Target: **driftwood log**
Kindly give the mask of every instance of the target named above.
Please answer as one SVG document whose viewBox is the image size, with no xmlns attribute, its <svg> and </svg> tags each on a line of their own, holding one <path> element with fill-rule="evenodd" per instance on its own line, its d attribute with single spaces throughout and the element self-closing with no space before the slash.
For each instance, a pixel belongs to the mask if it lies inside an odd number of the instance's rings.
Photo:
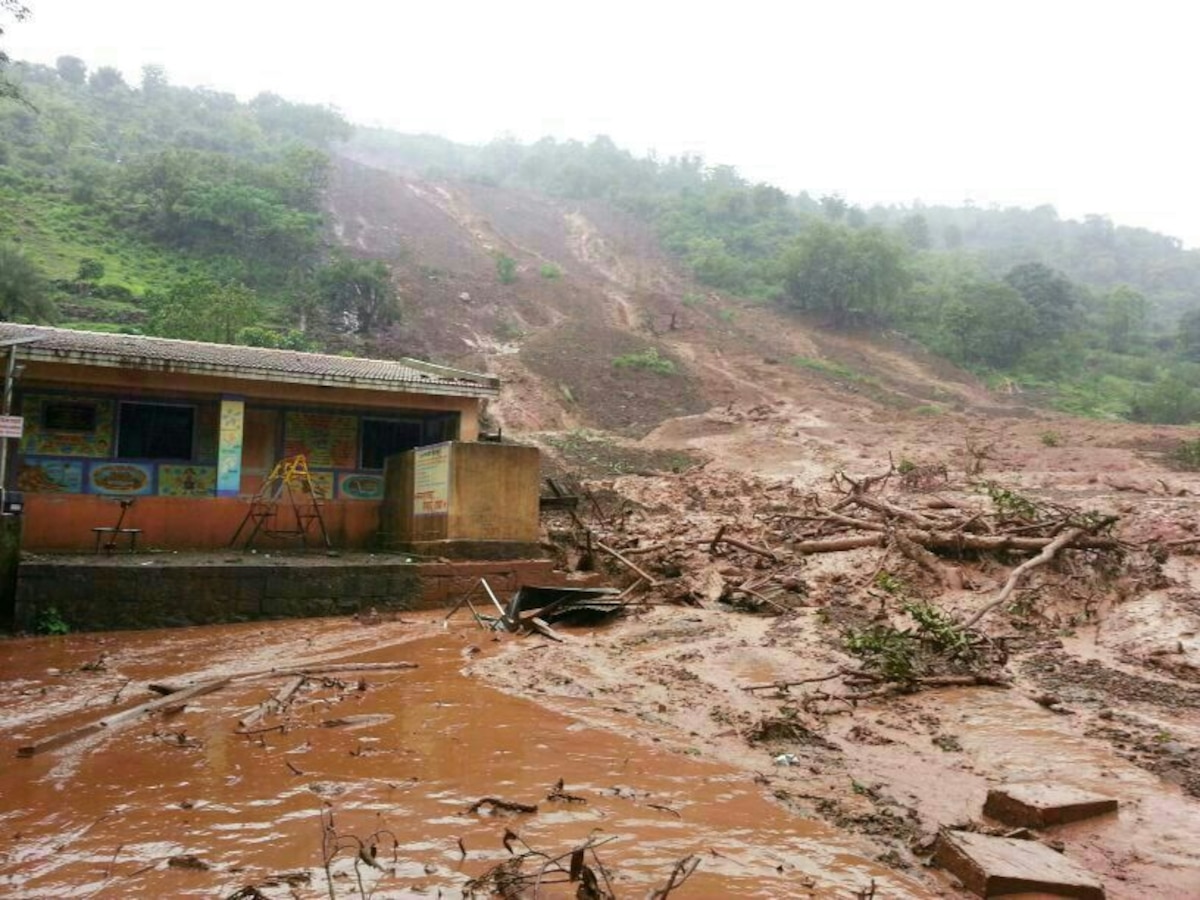
<svg viewBox="0 0 1200 900">
<path fill-rule="evenodd" d="M 137 718 L 148 713 L 182 707 L 188 700 L 218 690 L 230 682 L 230 677 L 197 684 L 164 697 L 141 704 L 71 730 L 55 734 L 29 745 L 20 746 L 16 754 L 20 757 L 30 757 L 68 745 L 84 738 Z"/>
</svg>

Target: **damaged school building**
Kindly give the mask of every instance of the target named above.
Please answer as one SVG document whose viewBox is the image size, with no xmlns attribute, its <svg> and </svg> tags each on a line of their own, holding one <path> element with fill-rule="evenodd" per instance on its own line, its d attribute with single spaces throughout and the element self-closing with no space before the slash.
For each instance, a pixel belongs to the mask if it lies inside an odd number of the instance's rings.
<svg viewBox="0 0 1200 900">
<path fill-rule="evenodd" d="M 133 551 L 160 564 L 139 569 L 167 571 L 169 551 L 210 551 L 204 578 L 222 568 L 244 572 L 276 550 L 403 551 L 418 559 L 530 559 L 537 556 L 539 461 L 535 448 L 478 442 L 482 402 L 499 394 L 497 378 L 411 360 L 379 360 L 1 323 L 0 342 L 12 356 L 12 414 L 22 417 L 23 435 L 10 443 L 5 488 L 22 499 L 22 550 L 38 554 L 74 554 L 71 572 L 52 558 L 22 565 L 19 596 L 37 606 L 38 567 L 46 568 L 44 589 L 73 580 L 99 585 L 129 563 Z M 189 621 L 345 610 L 347 593 L 382 606 L 406 591 L 388 572 L 342 574 L 345 584 L 303 588 L 317 604 L 280 602 L 305 598 L 271 596 L 266 583 L 290 578 L 262 570 L 223 587 L 246 599 L 240 610 L 215 610 L 185 617 Z M 258 553 L 228 562 L 228 549 L 249 549 Z M 165 605 L 182 576 L 171 581 L 155 605 Z M 150 614 L 137 624 L 157 624 L 146 603 L 136 604 Z M 330 559 L 325 568 L 346 570 L 346 562 Z M 126 615 L 105 624 L 132 624 L 136 616 Z M 310 576 L 320 566 L 311 558 L 304 568 Z M 58 598 L 57 607 L 75 606 L 70 597 Z M 301 468 L 286 465 L 302 456 Z"/>
</svg>

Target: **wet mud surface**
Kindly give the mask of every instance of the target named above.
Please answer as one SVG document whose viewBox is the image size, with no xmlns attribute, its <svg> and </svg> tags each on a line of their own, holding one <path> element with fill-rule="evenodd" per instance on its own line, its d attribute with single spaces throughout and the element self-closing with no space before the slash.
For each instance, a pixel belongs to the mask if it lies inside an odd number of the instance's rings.
<svg viewBox="0 0 1200 900">
<path fill-rule="evenodd" d="M 942 874 L 924 867 L 935 834 L 944 826 L 1007 830 L 980 814 L 989 787 L 1008 782 L 1052 782 L 1120 799 L 1118 814 L 1043 830 L 1039 835 L 1104 880 L 1110 897 L 1194 897 L 1200 884 L 1200 853 L 1189 836 L 1200 829 L 1200 803 L 1188 795 L 1187 762 L 1200 723 L 1190 705 L 1174 705 L 1169 694 L 1107 693 L 1098 681 L 1089 689 L 1079 673 L 1108 669 L 1030 644 L 1031 671 L 1058 665 L 1074 679 L 1049 708 L 1045 684 L 1024 675 L 1021 653 L 1011 663 L 1018 676 L 1011 687 L 948 688 L 853 704 L 812 702 L 826 682 L 781 691 L 745 692 L 746 685 L 819 676 L 839 664 L 826 609 L 802 609 L 774 619 L 727 611 L 656 608 L 569 647 L 555 645 L 541 652 L 542 668 L 529 669 L 510 653 L 489 656 L 473 666 L 482 676 L 544 702 L 598 704 L 624 720 L 633 716 L 642 735 L 664 735 L 697 756 L 750 770 L 783 808 L 860 836 L 872 846 L 874 858 L 941 892 L 957 890 Z M 1138 738 L 1114 736 L 1110 729 L 1135 730 Z M 1121 672 L 1132 686 L 1144 680 Z M 776 764 L 786 754 L 791 765 Z"/>
<path fill-rule="evenodd" d="M 619 896 L 640 896 L 664 882 L 676 860 L 697 853 L 702 864 L 680 896 L 847 896 L 874 880 L 889 897 L 928 896 L 923 886 L 869 859 L 857 838 L 784 810 L 750 774 L 611 721 L 591 726 L 586 707 L 559 714 L 461 675 L 460 669 L 478 653 L 510 652 L 528 669 L 547 670 L 539 643 L 516 641 L 499 648 L 476 630 L 443 632 L 425 619 L 367 627 L 346 620 L 205 628 L 182 631 L 15 640 L 0 643 L 0 682 L 5 698 L 0 787 L 0 894 L 22 897 L 225 896 L 251 883 L 268 896 L 328 896 L 322 860 L 322 810 L 346 847 L 376 834 L 382 871 L 359 863 L 359 873 L 378 896 L 460 896 L 465 882 L 508 856 L 502 842 L 506 828 L 545 852 L 562 853 L 594 834 L 613 839 L 599 850 Z M 242 680 L 191 702 L 183 712 L 144 720 L 29 759 L 14 759 L 17 746 L 145 699 L 145 683 L 317 661 L 419 662 L 418 669 L 313 678 L 301 688 L 286 715 L 256 723 L 262 734 L 235 735 L 238 719 L 278 688 L 279 679 Z M 357 892 L 354 856 L 347 849 L 330 862 L 337 897 Z M 473 802 L 489 796 L 539 807 L 535 814 L 467 813 Z M 576 801 L 546 800 L 559 778 Z"/>
</svg>

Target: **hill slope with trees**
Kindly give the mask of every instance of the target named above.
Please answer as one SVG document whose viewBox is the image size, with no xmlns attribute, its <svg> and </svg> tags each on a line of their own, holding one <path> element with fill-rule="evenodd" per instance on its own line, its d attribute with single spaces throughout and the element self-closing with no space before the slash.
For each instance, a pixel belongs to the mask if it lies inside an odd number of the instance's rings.
<svg viewBox="0 0 1200 900">
<path fill-rule="evenodd" d="M 230 94 L 171 85 L 162 67 L 146 66 L 139 85 L 129 85 L 119 71 L 105 66 L 90 72 L 84 60 L 64 55 L 54 67 L 18 64 L 7 71 L 20 99 L 0 103 L 0 310 L 4 316 L 90 328 L 132 330 L 167 336 L 297 347 L 317 346 L 326 331 L 363 332 L 396 315 L 386 271 L 331 254 L 322 221 L 331 143 L 349 137 L 351 128 L 335 109 L 291 103 L 266 92 L 243 104 Z M 363 287 L 389 296 L 387 308 L 364 318 L 349 299 Z"/>
<path fill-rule="evenodd" d="M 997 383 L 1039 394 L 1063 409 L 1084 414 L 1165 422 L 1190 422 L 1200 417 L 1193 389 L 1200 386 L 1200 251 L 1185 250 L 1176 239 L 1091 216 L 1081 222 L 1060 218 L 1053 209 L 856 208 L 838 197 L 791 196 L 768 184 L 747 182 L 730 166 L 707 166 L 699 157 L 639 158 L 601 137 L 587 144 L 546 139 L 527 146 L 507 139 L 482 146 L 465 146 L 437 137 L 360 128 L 343 151 L 358 161 L 417 176 L 536 191 L 570 204 L 604 202 L 647 222 L 664 246 L 702 286 L 803 312 L 830 328 L 898 332 Z"/>
<path fill-rule="evenodd" d="M 14 63 L 5 73 L 20 97 L 0 99 L 0 315 L 6 318 L 264 345 L 381 353 L 421 340 L 411 329 L 396 329 L 404 289 L 418 306 L 437 276 L 400 278 L 392 269 L 436 270 L 437 248 L 416 243 L 414 253 L 365 254 L 330 221 L 332 155 L 409 175 L 413 191 L 436 191 L 439 184 L 539 196 L 560 212 L 550 227 L 570 232 L 572 210 L 603 207 L 642 224 L 692 281 L 674 302 L 695 303 L 705 289 L 795 313 L 803 322 L 845 333 L 900 335 L 992 382 L 1039 397 L 1069 412 L 1176 424 L 1200 419 L 1200 255 L 1168 237 L 1090 217 L 1081 222 L 1061 219 L 1049 206 L 1032 210 L 931 207 L 860 209 L 835 196 L 792 195 L 692 156 L 664 159 L 634 156 L 609 140 L 461 145 L 441 138 L 351 127 L 337 111 L 262 94 L 247 102 L 210 89 L 174 86 L 160 66 L 148 66 L 135 86 L 113 69 L 62 56 L 54 67 Z M 516 296 L 514 258 L 501 251 L 493 278 Z"/>
</svg>

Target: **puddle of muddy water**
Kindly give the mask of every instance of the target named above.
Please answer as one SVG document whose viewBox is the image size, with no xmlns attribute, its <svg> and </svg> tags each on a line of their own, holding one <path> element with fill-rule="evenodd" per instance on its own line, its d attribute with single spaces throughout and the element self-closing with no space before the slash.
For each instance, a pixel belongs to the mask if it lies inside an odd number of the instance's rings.
<svg viewBox="0 0 1200 900">
<path fill-rule="evenodd" d="M 416 671 L 367 673 L 368 689 L 307 688 L 294 705 L 290 730 L 249 737 L 232 733 L 239 715 L 274 691 L 279 681 L 242 682 L 198 699 L 180 715 L 138 725 L 33 759 L 14 759 L 16 745 L 93 717 L 96 709 L 34 723 L 28 696 L 18 705 L 0 744 L 0 819 L 4 831 L 0 892 L 23 897 L 223 896 L 274 873 L 302 871 L 311 879 L 300 895 L 327 896 L 323 872 L 321 811 L 326 810 L 346 843 L 385 830 L 396 837 L 379 848 L 390 873 L 363 875 L 379 896 L 460 895 L 465 881 L 508 856 L 500 841 L 509 827 L 533 847 L 558 855 L 591 836 L 614 839 L 600 850 L 619 896 L 640 896 L 666 879 L 676 859 L 697 853 L 703 862 L 678 897 L 847 896 L 875 879 L 883 897 L 926 896 L 921 888 L 858 855 L 853 841 L 821 824 L 795 818 L 765 799 L 749 775 L 586 725 L 587 705 L 572 703 L 573 719 L 492 690 L 461 676 L 466 639 L 453 633 L 365 651 L 362 629 L 342 641 L 357 661 L 416 660 Z M 134 636 L 7 643 L 0 659 L 0 686 L 35 680 L 49 669 L 68 670 L 107 646 L 111 678 L 166 679 L 229 658 L 229 669 L 248 669 L 246 658 L 288 660 L 269 646 L 329 650 L 339 644 L 336 625 L 290 623 L 277 625 L 267 643 L 261 626 L 236 626 Z M 536 815 L 466 815 L 471 803 L 487 795 L 540 806 Z M 356 890 L 351 857 L 343 853 L 333 867 L 339 897 Z M 545 795 L 559 778 L 587 803 L 548 802 Z M 168 858 L 193 855 L 211 869 L 169 867 Z M 354 727 L 321 727 L 322 722 L 350 716 Z M 290 896 L 289 888 L 263 888 L 268 896 Z M 469 855 L 460 859 L 460 838 Z"/>
</svg>

